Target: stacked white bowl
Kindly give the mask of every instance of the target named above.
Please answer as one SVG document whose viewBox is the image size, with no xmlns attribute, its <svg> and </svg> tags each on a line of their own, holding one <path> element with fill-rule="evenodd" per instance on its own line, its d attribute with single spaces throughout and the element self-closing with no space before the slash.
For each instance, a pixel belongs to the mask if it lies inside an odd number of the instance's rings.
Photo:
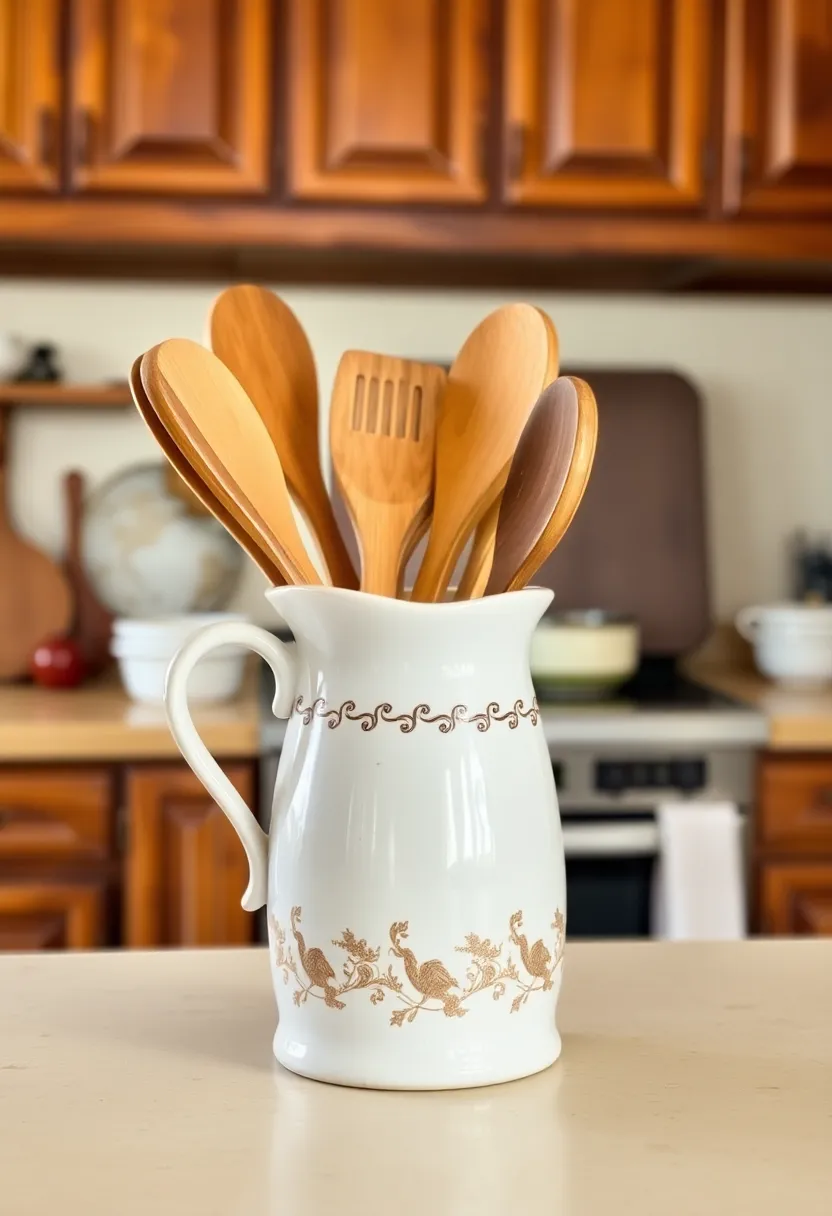
<svg viewBox="0 0 832 1216">
<path fill-rule="evenodd" d="M 798 688 L 812 688 L 832 683 L 832 606 L 794 603 L 781 603 L 746 608 L 737 613 L 736 624 L 739 633 L 753 644 L 756 665 L 763 674 L 780 683 Z"/>
<path fill-rule="evenodd" d="M 147 703 L 163 703 L 166 673 L 171 660 L 187 638 L 202 627 L 220 621 L 242 621 L 244 616 L 224 613 L 192 614 L 152 619 L 119 618 L 115 620 L 110 648 L 112 654 L 117 660 L 122 681 L 131 699 Z M 201 660 L 190 677 L 188 688 L 188 700 L 206 703 L 229 700 L 239 692 L 245 670 L 245 650 L 234 646 L 225 646 L 217 649 Z"/>
</svg>

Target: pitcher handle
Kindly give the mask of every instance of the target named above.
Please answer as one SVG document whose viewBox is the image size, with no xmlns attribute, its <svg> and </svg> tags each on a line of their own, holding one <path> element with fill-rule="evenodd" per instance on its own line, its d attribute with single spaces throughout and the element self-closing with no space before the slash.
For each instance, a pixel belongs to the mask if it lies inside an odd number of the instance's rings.
<svg viewBox="0 0 832 1216">
<path fill-rule="evenodd" d="M 209 625 L 198 631 L 183 644 L 171 662 L 166 676 L 165 701 L 170 730 L 184 758 L 232 824 L 244 848 L 249 864 L 249 882 L 242 899 L 243 909 L 254 912 L 266 903 L 268 875 L 268 837 L 243 799 L 207 749 L 194 726 L 187 701 L 187 684 L 189 675 L 200 659 L 219 646 L 228 644 L 241 645 L 256 652 L 269 664 L 275 679 L 275 695 L 272 707 L 276 716 L 286 718 L 290 715 L 294 698 L 296 661 L 288 647 L 263 629 L 245 622 L 231 621 Z"/>
</svg>

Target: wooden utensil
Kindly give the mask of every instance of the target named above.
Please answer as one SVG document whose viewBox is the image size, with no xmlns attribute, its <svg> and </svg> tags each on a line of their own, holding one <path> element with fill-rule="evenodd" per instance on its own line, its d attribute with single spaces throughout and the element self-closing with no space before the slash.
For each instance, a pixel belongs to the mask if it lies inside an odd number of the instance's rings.
<svg viewBox="0 0 832 1216">
<path fill-rule="evenodd" d="M 455 596 L 456 600 L 478 598 L 482 596 L 488 581 L 493 561 L 502 493 L 502 489 L 477 527 L 470 554 Z M 556 328 L 550 317 L 541 309 L 537 309 L 545 324 L 548 344 L 548 361 L 541 389 L 556 380 L 559 370 L 559 341 Z"/>
<path fill-rule="evenodd" d="M 226 529 L 259 567 L 274 586 L 285 585 L 285 580 L 268 552 L 261 549 L 258 539 L 250 535 L 247 520 L 237 515 L 235 507 L 228 499 L 221 487 L 214 482 L 208 470 L 200 463 L 199 471 L 189 461 L 168 432 L 164 422 L 157 413 L 154 402 L 148 394 L 142 377 L 143 355 L 133 362 L 130 375 L 130 389 L 136 407 L 175 473 L 185 486 Z"/>
<path fill-rule="evenodd" d="M 594 394 L 584 381 L 571 377 L 561 377 L 545 389 L 534 408 L 521 437 L 512 463 L 503 495 L 497 531 L 494 560 L 486 590 L 487 594 L 520 589 L 534 575 L 565 534 L 582 499 L 591 470 L 597 439 L 597 408 Z"/>
<path fill-rule="evenodd" d="M 310 560 L 296 526 L 282 468 L 263 421 L 242 387 L 220 359 L 197 343 L 186 339 L 171 339 L 148 351 L 142 362 L 142 381 L 167 431 L 191 465 L 208 470 L 210 481 L 223 491 L 224 503 L 250 537 L 256 537 L 260 548 L 268 553 L 287 583 L 319 584 L 321 580 Z"/>
<path fill-rule="evenodd" d="M 422 531 L 430 510 L 433 488 L 436 418 L 446 383 L 445 371 L 434 365 L 350 350 L 342 356 L 335 379 L 330 414 L 330 441 L 334 471 L 358 539 L 361 558 L 361 589 L 374 594 L 395 597 L 399 591 L 407 558 Z"/>
<path fill-rule="evenodd" d="M 413 599 L 430 602 L 442 599 L 464 543 L 490 509 L 503 488 L 513 453 L 529 414 L 543 386 L 549 364 L 549 331 L 544 317 L 531 305 L 511 304 L 492 312 L 469 336 L 452 365 L 437 425 L 434 512 L 428 546 L 413 589 Z"/>
<path fill-rule="evenodd" d="M 71 587 L 75 609 L 72 636 L 80 648 L 88 674 L 93 675 L 104 669 L 110 658 L 110 641 L 113 616 L 98 600 L 89 581 L 83 561 L 81 537 L 83 519 L 84 477 L 79 471 L 70 471 L 65 475 L 64 484 L 67 535 L 66 544 L 65 571 Z"/>
<path fill-rule="evenodd" d="M 237 285 L 222 292 L 216 299 L 209 318 L 210 342 L 214 351 L 235 376 L 259 412 L 279 456 L 288 488 L 319 544 L 332 581 L 339 586 L 357 589 L 358 579 L 337 524 L 320 469 L 317 378 L 313 354 L 305 332 L 291 309 L 275 293 L 254 285 Z"/>
<path fill-rule="evenodd" d="M 37 645 L 48 637 L 65 633 L 71 624 L 72 612 L 71 588 L 63 572 L 46 554 L 20 537 L 13 529 L 8 516 L 5 485 L 7 411 L 0 408 L 0 680 L 12 680 L 26 675 L 32 655 Z"/>
</svg>

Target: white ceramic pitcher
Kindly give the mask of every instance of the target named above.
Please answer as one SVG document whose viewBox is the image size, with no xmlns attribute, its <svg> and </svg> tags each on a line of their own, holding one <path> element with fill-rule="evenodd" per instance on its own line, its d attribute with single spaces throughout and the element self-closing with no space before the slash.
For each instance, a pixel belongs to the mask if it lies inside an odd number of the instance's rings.
<svg viewBox="0 0 832 1216">
<path fill-rule="evenodd" d="M 294 649 L 244 621 L 211 625 L 187 641 L 170 666 L 166 696 L 171 729 L 182 753 L 237 830 L 250 862 L 250 881 L 242 903 L 251 911 L 267 903 L 271 967 L 280 1016 L 273 1049 L 281 1065 L 322 1081 L 382 1088 L 447 1088 L 491 1084 L 531 1074 L 551 1065 L 561 1050 L 554 1016 L 561 981 L 565 920 L 565 877 L 561 831 L 550 759 L 529 674 L 529 639 L 552 594 L 539 588 L 460 603 L 422 605 L 327 587 L 283 587 L 267 597 L 295 634 Z M 289 719 L 279 767 L 268 838 L 199 739 L 188 711 L 186 689 L 189 673 L 203 655 L 228 642 L 250 647 L 270 663 L 276 682 L 275 714 Z"/>
</svg>

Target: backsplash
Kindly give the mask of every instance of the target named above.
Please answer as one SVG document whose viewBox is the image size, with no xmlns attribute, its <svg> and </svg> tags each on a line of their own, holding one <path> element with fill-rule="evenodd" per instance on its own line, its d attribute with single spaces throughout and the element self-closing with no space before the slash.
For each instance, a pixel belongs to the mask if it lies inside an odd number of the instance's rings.
<svg viewBox="0 0 832 1216">
<path fill-rule="evenodd" d="M 832 361 L 832 303 L 820 300 L 523 294 L 551 314 L 560 332 L 562 360 L 570 365 L 669 367 L 694 380 L 705 402 L 708 505 L 713 594 L 716 613 L 725 618 L 742 604 L 786 595 L 788 587 L 787 538 L 801 526 L 815 533 L 832 532 L 832 410 L 829 402 Z M 208 306 L 219 287 L 0 280 L 0 331 L 9 331 L 30 342 L 49 339 L 59 345 L 67 378 L 88 382 L 125 377 L 135 355 L 168 336 L 202 337 Z M 450 357 L 481 316 L 517 293 L 288 288 L 282 292 L 307 329 L 318 360 L 322 402 L 327 402 L 339 355 L 347 347 L 374 348 L 410 357 Z M 133 411 L 17 414 L 11 433 L 10 496 L 17 527 L 55 554 L 63 546 L 60 474 L 71 466 L 83 469 L 92 487 L 120 467 L 159 456 L 153 442 Z M 260 573 L 250 567 L 235 604 L 267 621 Z"/>
</svg>

